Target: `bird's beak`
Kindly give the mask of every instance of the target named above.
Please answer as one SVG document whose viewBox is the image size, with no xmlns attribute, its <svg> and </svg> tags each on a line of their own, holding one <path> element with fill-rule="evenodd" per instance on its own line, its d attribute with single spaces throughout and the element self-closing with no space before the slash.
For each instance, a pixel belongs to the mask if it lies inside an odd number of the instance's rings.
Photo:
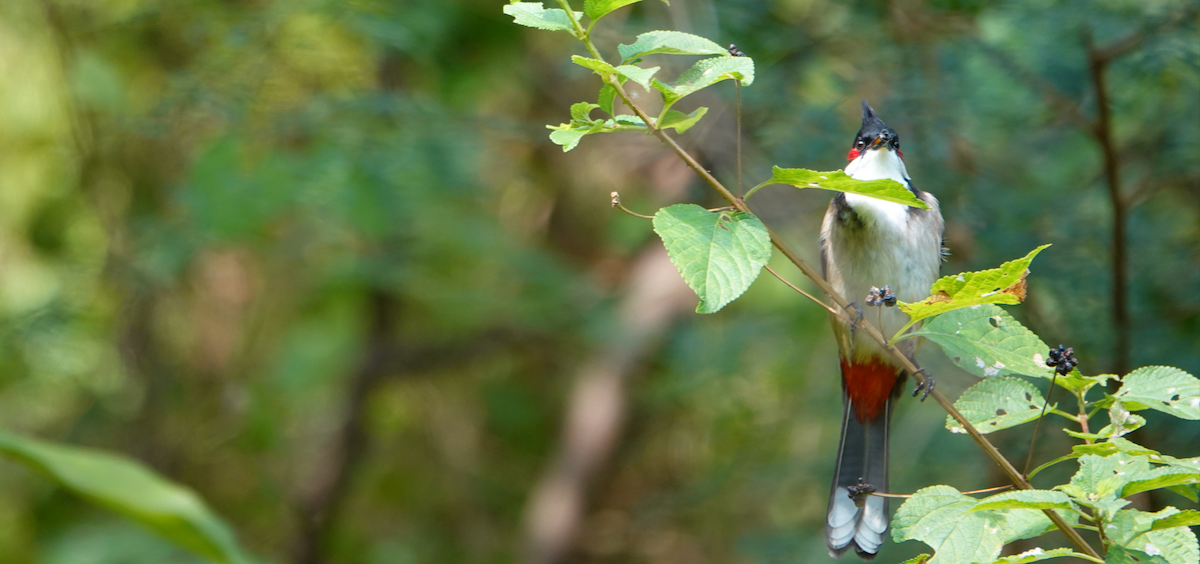
<svg viewBox="0 0 1200 564">
<path fill-rule="evenodd" d="M 875 149 L 883 147 L 886 147 L 887 141 L 881 136 L 874 139 L 870 144 L 869 149 Z"/>
</svg>

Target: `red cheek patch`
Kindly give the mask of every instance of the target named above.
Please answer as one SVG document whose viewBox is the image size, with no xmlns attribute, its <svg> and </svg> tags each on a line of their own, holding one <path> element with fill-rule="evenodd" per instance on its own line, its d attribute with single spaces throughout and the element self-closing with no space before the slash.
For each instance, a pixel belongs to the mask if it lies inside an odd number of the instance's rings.
<svg viewBox="0 0 1200 564">
<path fill-rule="evenodd" d="M 902 152 L 898 149 L 897 150 L 897 155 L 901 158 L 903 158 L 904 157 Z"/>
<path fill-rule="evenodd" d="M 852 148 L 848 154 L 848 161 L 852 161 L 858 158 L 862 153 L 857 149 Z"/>
</svg>

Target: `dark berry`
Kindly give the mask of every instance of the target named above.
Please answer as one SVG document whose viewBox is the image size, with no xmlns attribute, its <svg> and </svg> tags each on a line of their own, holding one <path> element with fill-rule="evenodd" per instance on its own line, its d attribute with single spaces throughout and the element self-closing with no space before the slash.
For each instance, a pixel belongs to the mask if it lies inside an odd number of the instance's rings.
<svg viewBox="0 0 1200 564">
<path fill-rule="evenodd" d="M 1048 366 L 1054 368 L 1057 373 L 1061 375 L 1065 375 L 1069 373 L 1078 365 L 1078 361 L 1075 357 L 1073 348 L 1060 344 L 1057 348 L 1050 349 L 1048 353 L 1049 359 L 1044 363 Z"/>
</svg>

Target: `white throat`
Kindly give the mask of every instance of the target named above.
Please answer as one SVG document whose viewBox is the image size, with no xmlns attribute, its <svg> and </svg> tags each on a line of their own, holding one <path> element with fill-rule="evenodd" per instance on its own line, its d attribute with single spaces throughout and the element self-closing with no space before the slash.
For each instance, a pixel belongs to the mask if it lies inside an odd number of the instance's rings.
<svg viewBox="0 0 1200 564">
<path fill-rule="evenodd" d="M 909 178 L 904 162 L 894 151 L 885 149 L 868 149 L 858 158 L 850 162 L 845 169 L 847 175 L 858 180 L 872 180 L 893 179 L 908 188 Z M 869 223 L 885 222 L 898 228 L 907 224 L 907 206 L 874 198 L 846 193 L 845 198 L 847 204 Z"/>
<path fill-rule="evenodd" d="M 848 176 L 860 180 L 872 180 L 891 179 L 907 186 L 909 177 L 904 162 L 895 151 L 884 149 L 868 149 L 847 165 L 845 171 Z"/>
</svg>

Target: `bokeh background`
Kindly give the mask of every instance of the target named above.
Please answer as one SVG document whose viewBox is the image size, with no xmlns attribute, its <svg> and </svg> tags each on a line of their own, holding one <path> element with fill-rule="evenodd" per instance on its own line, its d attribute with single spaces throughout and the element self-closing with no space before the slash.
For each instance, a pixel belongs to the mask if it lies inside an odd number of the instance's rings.
<svg viewBox="0 0 1200 564">
<path fill-rule="evenodd" d="M 6 0 L 0 4 L 0 425 L 9 431 L 127 454 L 199 492 L 262 562 L 330 563 L 521 562 L 749 563 L 825 561 L 823 520 L 841 412 L 834 348 L 823 312 L 766 275 L 724 312 L 701 317 L 646 221 L 613 212 L 609 192 L 642 214 L 681 200 L 716 205 L 710 190 L 654 139 L 631 133 L 588 137 L 570 154 L 549 142 L 544 125 L 567 121 L 569 104 L 594 99 L 600 83 L 568 58 L 582 50 L 568 35 L 515 26 L 496 0 Z M 899 133 L 914 180 L 941 198 L 951 253 L 943 272 L 987 268 L 1052 242 L 1034 263 L 1028 302 L 1009 309 L 1050 343 L 1074 346 L 1087 374 L 1165 363 L 1200 375 L 1200 30 L 1196 3 L 1188 0 L 1008 1 L 647 0 L 603 19 L 594 36 L 606 56 L 642 31 L 676 28 L 737 45 L 757 62 L 757 80 L 741 92 L 745 184 L 766 179 L 771 164 L 829 170 L 843 166 L 864 96 Z M 10 462 L 0 462 L 0 561 L 20 563 L 196 562 L 196 558 Z M 904 402 L 894 424 L 892 486 L 899 493 L 943 482 L 967 490 L 1005 482 L 965 436 L 948 434 L 936 405 Z M 736 185 L 736 92 L 728 82 L 682 101 L 680 109 L 712 108 L 681 142 L 722 179 Z M 816 259 L 816 231 L 830 195 L 778 186 L 756 194 L 751 206 L 809 260 Z M 1133 440 L 1181 456 L 1200 455 L 1200 426 L 1152 414 Z M 926 346 L 921 357 L 952 397 L 974 381 Z M 1115 300 L 1113 229 L 1124 224 L 1124 301 Z M 1066 452 L 1066 437 L 1052 424 L 1038 441 L 1037 463 Z M 1010 459 L 1024 461 L 1029 428 L 994 435 Z M 1138 499 L 1143 508 L 1197 506 L 1167 493 Z M 888 543 L 877 561 L 897 563 L 923 547 Z M 660 58 L 662 77 L 685 69 L 693 58 Z M 803 278 L 776 255 L 774 266 L 801 286 Z M 1066 467 L 1040 478 L 1044 486 L 1070 475 Z M 658 97 L 631 87 L 649 107 Z"/>
</svg>

